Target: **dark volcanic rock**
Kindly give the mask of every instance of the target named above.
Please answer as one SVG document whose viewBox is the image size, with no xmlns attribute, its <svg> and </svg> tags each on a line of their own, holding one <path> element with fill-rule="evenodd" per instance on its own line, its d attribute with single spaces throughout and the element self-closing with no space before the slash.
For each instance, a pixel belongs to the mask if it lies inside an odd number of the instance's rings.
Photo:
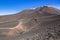
<svg viewBox="0 0 60 40">
<path fill-rule="evenodd" d="M 5 35 L 6 35 L 6 39 L 9 40 L 60 40 L 60 10 L 57 9 L 52 7 L 46 6 L 42 6 L 44 7 L 39 7 L 35 9 L 25 10 L 16 14 L 12 15 L 2 16 L 0 19 L 0 27 L 4 28 L 7 27 L 5 28 L 9 27 L 8 28 L 12 27 L 14 29 L 9 30 Z M 8 25 L 9 25 L 9 26 L 8 27 Z M 3 38 L 3 37 L 2 36 L 2 38 Z"/>
</svg>

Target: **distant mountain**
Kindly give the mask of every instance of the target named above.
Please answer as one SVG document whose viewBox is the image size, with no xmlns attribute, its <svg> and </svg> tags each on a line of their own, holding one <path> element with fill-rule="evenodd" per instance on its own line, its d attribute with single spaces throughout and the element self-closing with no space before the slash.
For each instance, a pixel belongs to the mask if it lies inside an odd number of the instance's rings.
<svg viewBox="0 0 60 40">
<path fill-rule="evenodd" d="M 40 7 L 33 9 L 23 10 L 23 11 L 16 14 L 3 16 L 0 16 L 0 28 L 14 28 L 7 31 L 8 32 L 4 31 L 7 33 L 4 34 L 2 31 L 3 35 L 7 35 L 6 36 L 6 38 L 4 39 L 11 40 L 60 40 L 60 10 L 57 9 L 53 7 L 47 6 L 42 6 L 44 7 Z"/>
</svg>

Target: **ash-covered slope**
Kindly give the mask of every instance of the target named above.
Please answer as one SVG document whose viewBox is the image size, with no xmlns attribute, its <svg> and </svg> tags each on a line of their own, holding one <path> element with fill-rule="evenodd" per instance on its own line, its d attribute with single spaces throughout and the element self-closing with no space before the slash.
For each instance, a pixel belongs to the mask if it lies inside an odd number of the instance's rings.
<svg viewBox="0 0 60 40">
<path fill-rule="evenodd" d="M 7 34 L 5 34 L 7 36 L 7 40 L 60 40 L 60 10 L 56 9 L 52 7 L 49 7 L 49 6 L 43 6 L 43 7 L 39 7 L 39 8 L 33 9 L 33 10 L 31 9 L 31 10 L 25 10 L 17 14 L 19 14 L 9 15 L 9 16 L 3 16 L 3 17 L 1 17 L 1 23 L 0 24 L 2 24 L 0 25 L 2 27 L 3 26 L 3 27 L 6 26 L 6 27 L 13 27 L 13 29 L 8 32 L 7 32 Z M 10 26 L 7 26 L 7 25 L 10 25 Z M 10 19 L 12 19 L 10 20 Z M 12 24 L 12 23 L 14 23 Z M 17 22 L 17 23 L 16 22 Z M 16 24 L 15 23 L 16 23 Z M 14 25 L 14 26 L 13 25 Z"/>
<path fill-rule="evenodd" d="M 37 16 L 37 17 L 46 16 L 55 15 L 59 15 L 60 14 L 60 10 L 56 9 L 52 7 L 46 6 L 42 6 L 44 7 L 39 7 L 35 9 L 25 10 L 23 10 L 23 11 L 16 14 L 3 16 L 0 16 L 0 27 L 9 27 L 7 26 L 12 27 L 13 27 L 17 25 L 18 24 L 18 20 L 22 19 L 31 18 Z M 9 24 L 9 25 L 8 26 L 8 24 Z"/>
</svg>

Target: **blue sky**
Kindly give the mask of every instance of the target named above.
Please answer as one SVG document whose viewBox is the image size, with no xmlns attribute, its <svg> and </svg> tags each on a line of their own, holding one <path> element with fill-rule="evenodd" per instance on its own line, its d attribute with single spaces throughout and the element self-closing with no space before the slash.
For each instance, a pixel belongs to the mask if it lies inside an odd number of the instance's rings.
<svg viewBox="0 0 60 40">
<path fill-rule="evenodd" d="M 46 6 L 44 5 L 51 6 L 55 7 L 59 9 L 60 9 L 60 0 L 0 0 L 0 15 L 4 15 L 13 14 L 21 11 L 25 9 L 35 8 L 41 6 Z"/>
</svg>

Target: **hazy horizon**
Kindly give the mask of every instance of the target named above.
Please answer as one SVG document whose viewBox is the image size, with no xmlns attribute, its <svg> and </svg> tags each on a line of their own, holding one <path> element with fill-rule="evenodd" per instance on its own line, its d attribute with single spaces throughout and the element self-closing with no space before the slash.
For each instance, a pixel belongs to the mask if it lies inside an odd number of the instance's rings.
<svg viewBox="0 0 60 40">
<path fill-rule="evenodd" d="M 60 5 L 59 7 L 60 3 L 60 0 L 0 0 L 0 16 L 3 15 L 14 14 L 21 11 L 25 9 L 35 8 L 41 6 L 52 6 L 58 9 L 60 9 Z"/>
</svg>

